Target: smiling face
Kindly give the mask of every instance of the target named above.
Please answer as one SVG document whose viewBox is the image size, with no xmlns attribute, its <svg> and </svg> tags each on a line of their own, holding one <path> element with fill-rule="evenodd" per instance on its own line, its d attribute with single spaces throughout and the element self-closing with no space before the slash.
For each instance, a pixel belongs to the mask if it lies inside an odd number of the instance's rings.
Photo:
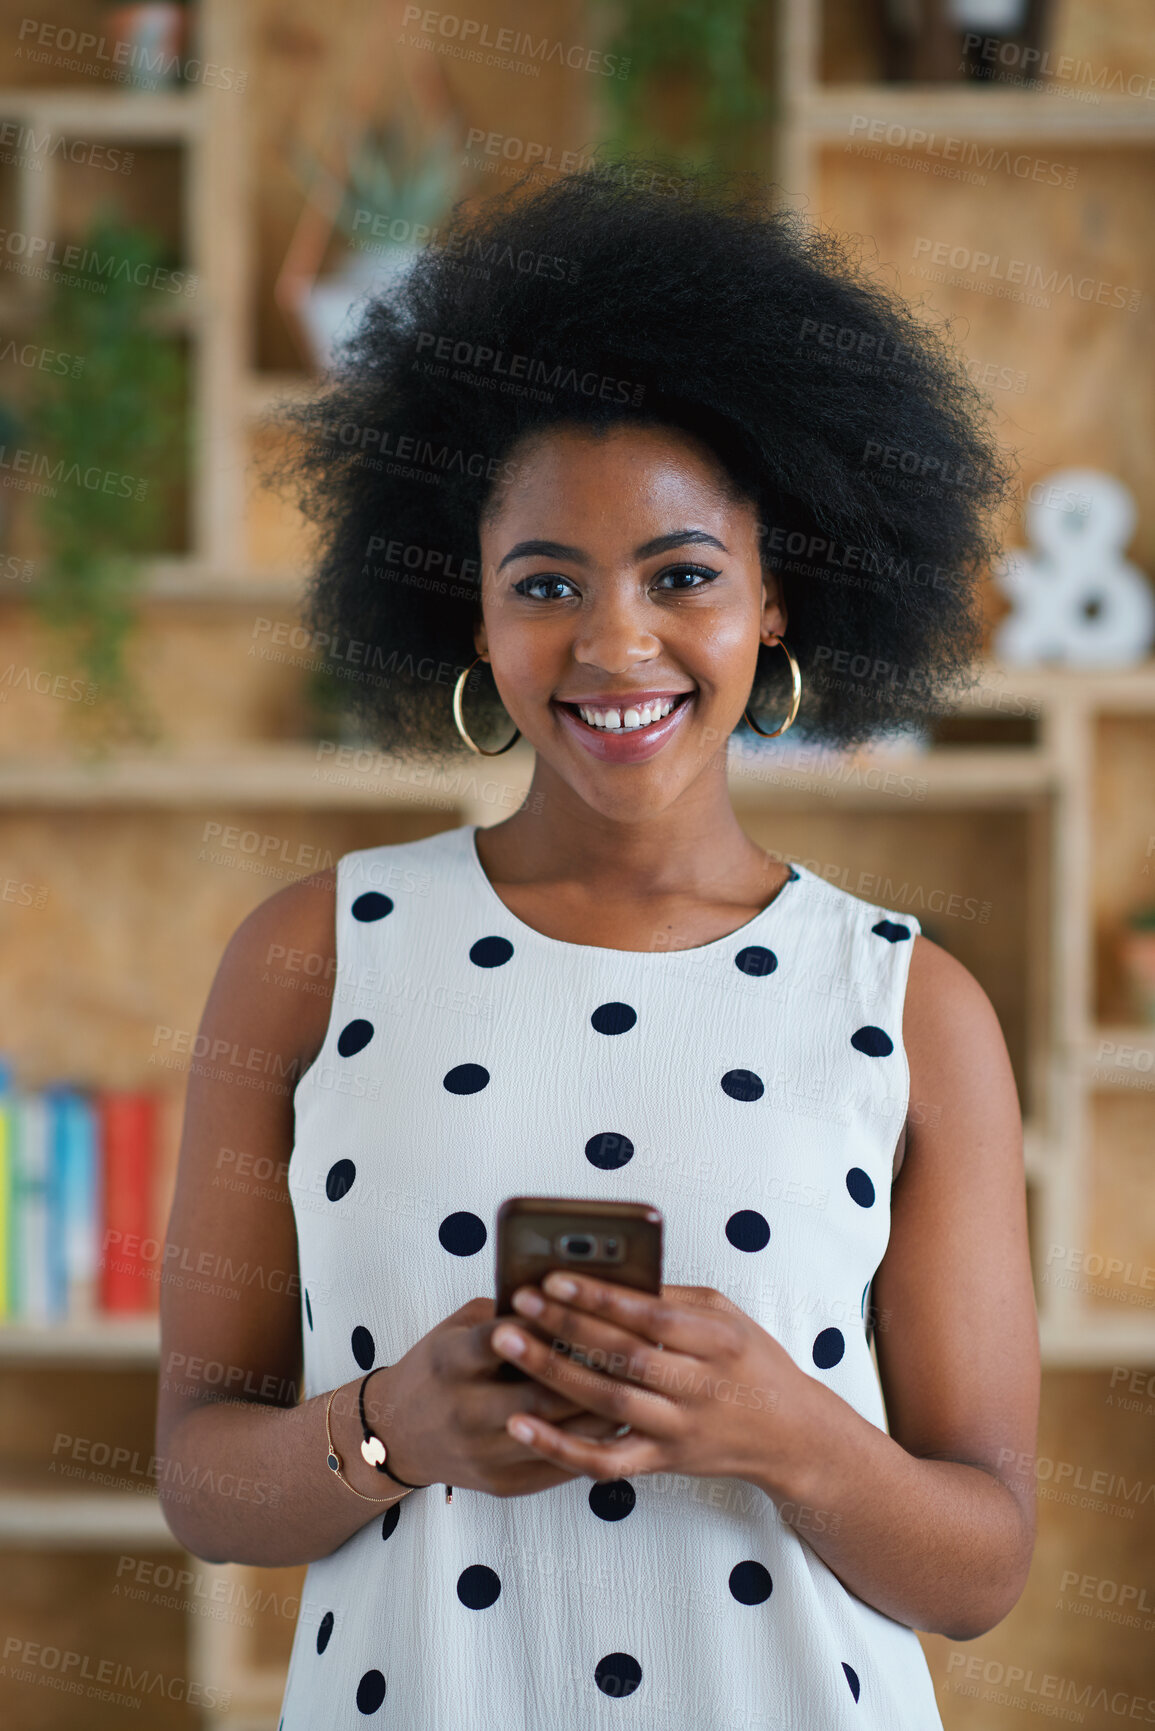
<svg viewBox="0 0 1155 1731">
<path fill-rule="evenodd" d="M 592 809 L 613 820 L 633 823 L 671 805 L 708 769 L 725 783 L 725 744 L 750 698 L 760 642 L 771 642 L 787 628 L 777 583 L 760 565 L 757 508 L 741 497 L 711 451 L 689 435 L 663 426 L 617 424 L 602 432 L 567 424 L 527 437 L 516 452 L 514 478 L 492 495 L 479 526 L 483 575 L 482 620 L 475 629 L 476 650 L 489 660 L 500 697 L 511 718 L 539 755 L 535 783 L 556 776 Z"/>
</svg>

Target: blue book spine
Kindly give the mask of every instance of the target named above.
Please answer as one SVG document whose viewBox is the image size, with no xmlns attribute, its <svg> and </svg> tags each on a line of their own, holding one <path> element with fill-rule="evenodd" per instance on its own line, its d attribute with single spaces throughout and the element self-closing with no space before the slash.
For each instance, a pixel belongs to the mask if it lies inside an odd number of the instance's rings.
<svg viewBox="0 0 1155 1731">
<path fill-rule="evenodd" d="M 97 1239 L 98 1223 L 96 1201 L 97 1162 L 96 1117 L 91 1104 L 80 1092 L 64 1083 L 48 1088 L 50 1161 L 48 1239 L 48 1311 L 54 1320 L 85 1318 L 93 1313 L 98 1255 Z"/>
<path fill-rule="evenodd" d="M 20 1320 L 42 1323 L 50 1319 L 48 1292 L 50 1147 L 47 1101 L 41 1092 L 16 1092 L 16 1227 L 17 1273 L 16 1313 Z"/>
<path fill-rule="evenodd" d="M 99 1161 L 97 1116 L 91 1101 L 79 1093 L 72 1093 L 69 1103 L 68 1158 L 64 1191 L 66 1290 L 66 1314 L 73 1318 L 89 1317 L 95 1312 L 99 1263 L 99 1212 L 98 1201 Z"/>
<path fill-rule="evenodd" d="M 11 1320 L 14 1310 L 14 1283 L 13 1260 L 15 1223 L 14 1168 L 14 1133 L 11 1086 L 12 1082 L 11 1066 L 7 1059 L 0 1057 L 0 1318 Z"/>
</svg>

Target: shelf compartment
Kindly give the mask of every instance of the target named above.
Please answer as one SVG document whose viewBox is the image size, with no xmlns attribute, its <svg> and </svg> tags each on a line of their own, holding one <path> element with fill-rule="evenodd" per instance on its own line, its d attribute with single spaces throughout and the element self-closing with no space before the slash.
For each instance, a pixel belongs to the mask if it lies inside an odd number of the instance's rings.
<svg viewBox="0 0 1155 1731">
<path fill-rule="evenodd" d="M 1097 717 L 1091 740 L 1093 800 L 1090 830 L 1095 964 L 1092 1008 L 1098 1024 L 1133 1024 L 1139 1011 L 1124 971 L 1120 945 L 1128 915 L 1143 905 L 1155 905 L 1155 713 L 1115 714 Z M 1155 1039 L 1155 1027 L 1146 1030 L 1147 1044 Z"/>
</svg>

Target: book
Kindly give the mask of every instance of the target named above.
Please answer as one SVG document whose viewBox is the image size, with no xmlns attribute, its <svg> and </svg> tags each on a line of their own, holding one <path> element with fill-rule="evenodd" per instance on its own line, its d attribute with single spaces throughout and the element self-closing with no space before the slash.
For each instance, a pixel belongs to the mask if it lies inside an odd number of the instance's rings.
<svg viewBox="0 0 1155 1731">
<path fill-rule="evenodd" d="M 96 1308 L 99 1252 L 99 1156 L 96 1113 L 91 1100 L 65 1082 L 46 1088 L 49 1118 L 48 1295 L 50 1314 L 56 1319 L 81 1320 L 90 1317 Z"/>
<path fill-rule="evenodd" d="M 13 1315 L 22 1322 L 45 1323 L 52 1319 L 49 1297 L 49 1173 L 50 1161 L 47 1101 L 42 1093 L 18 1089 L 14 1092 L 12 1122 L 14 1130 L 12 1167 L 11 1306 Z"/>
<path fill-rule="evenodd" d="M 157 1101 L 152 1093 L 132 1090 L 100 1090 L 95 1097 L 103 1182 L 100 1216 L 98 1293 L 101 1309 L 113 1313 L 142 1313 L 156 1308 L 156 1284 L 150 1268 L 160 1248 L 151 1237 L 153 1179 L 155 1166 Z"/>
<path fill-rule="evenodd" d="M 0 1320 L 10 1319 L 12 1312 L 11 1269 L 11 1248 L 14 1231 L 13 1207 L 11 1070 L 6 1061 L 0 1060 Z"/>
</svg>

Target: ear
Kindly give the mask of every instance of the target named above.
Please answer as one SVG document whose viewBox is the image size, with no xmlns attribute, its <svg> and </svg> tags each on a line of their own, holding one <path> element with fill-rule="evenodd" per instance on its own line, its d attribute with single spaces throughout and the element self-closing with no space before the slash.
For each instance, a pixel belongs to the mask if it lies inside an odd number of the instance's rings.
<svg viewBox="0 0 1155 1731">
<path fill-rule="evenodd" d="M 760 622 L 760 636 L 763 642 L 783 636 L 787 631 L 788 618 L 779 581 L 775 573 L 769 570 L 763 570 L 763 603 Z"/>
</svg>

